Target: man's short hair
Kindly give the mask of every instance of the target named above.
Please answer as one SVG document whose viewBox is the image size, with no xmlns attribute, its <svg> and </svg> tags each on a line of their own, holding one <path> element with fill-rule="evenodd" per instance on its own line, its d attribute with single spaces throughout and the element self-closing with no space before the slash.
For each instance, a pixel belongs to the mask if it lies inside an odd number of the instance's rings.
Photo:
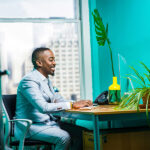
<svg viewBox="0 0 150 150">
<path fill-rule="evenodd" d="M 40 53 L 46 51 L 47 50 L 51 50 L 49 48 L 43 47 L 39 47 L 41 48 L 37 48 L 33 51 L 32 56 L 32 63 L 35 69 L 39 67 L 37 65 L 36 62 L 38 60 Z"/>
</svg>

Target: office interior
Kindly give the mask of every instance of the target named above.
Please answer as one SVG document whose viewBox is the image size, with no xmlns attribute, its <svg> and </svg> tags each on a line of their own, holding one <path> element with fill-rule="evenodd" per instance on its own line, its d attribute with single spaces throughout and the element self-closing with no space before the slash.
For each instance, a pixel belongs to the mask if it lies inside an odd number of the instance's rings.
<svg viewBox="0 0 150 150">
<path fill-rule="evenodd" d="M 144 73 L 143 69 L 140 65 L 140 62 L 144 62 L 149 68 L 150 30 L 150 8 L 150 0 L 144 0 L 73 0 L 13 0 L 15 1 L 8 0 L 6 1 L 0 0 L 0 68 L 1 72 L 8 70 L 5 75 L 1 75 L 1 96 L 3 95 L 16 94 L 18 85 L 24 75 L 33 69 L 31 62 L 31 54 L 34 48 L 41 47 L 48 47 L 54 51 L 56 59 L 56 74 L 51 79 L 59 93 L 68 99 L 72 99 L 75 101 L 81 99 L 88 99 L 93 102 L 99 95 L 101 93 L 108 90 L 113 81 L 112 76 L 113 78 L 109 48 L 107 42 L 106 42 L 104 46 L 99 46 L 96 39 L 95 27 L 92 13 L 93 13 L 96 8 L 99 12 L 105 27 L 108 22 L 108 35 L 112 51 L 115 76 L 117 77 L 117 81 L 121 88 L 121 96 L 133 87 L 127 82 L 126 75 L 133 73 L 129 66 L 134 66 L 139 72 Z M 115 149 L 118 150 L 141 150 L 143 147 L 146 150 L 150 149 L 149 139 L 150 137 L 150 132 L 147 128 L 148 124 L 146 119 L 138 120 L 129 120 L 127 121 L 122 119 L 121 121 L 107 121 L 99 122 L 98 125 L 102 130 L 107 131 L 100 135 L 101 143 L 100 149 L 107 150 Z M 92 121 L 77 119 L 76 120 L 61 117 L 63 118 L 61 119 L 85 128 L 83 132 L 83 150 L 94 150 L 93 123 Z M 1 129 L 3 132 L 4 126 L 4 117 L 2 108 L 1 110 Z M 23 149 L 33 149 L 38 148 L 44 149 L 44 146 L 28 146 Z M 1 146 L 3 146 L 4 134 L 1 132 Z"/>
</svg>

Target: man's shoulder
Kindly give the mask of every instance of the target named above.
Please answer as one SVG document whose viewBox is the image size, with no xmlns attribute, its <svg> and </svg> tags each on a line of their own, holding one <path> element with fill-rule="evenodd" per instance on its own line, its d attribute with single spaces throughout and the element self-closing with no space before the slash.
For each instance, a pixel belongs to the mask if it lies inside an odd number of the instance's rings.
<svg viewBox="0 0 150 150">
<path fill-rule="evenodd" d="M 33 82 L 31 81 L 35 82 L 39 82 L 39 79 L 37 74 L 35 70 L 32 70 L 32 71 L 28 73 L 24 76 L 20 82 L 21 85 L 26 83 L 29 82 Z"/>
<path fill-rule="evenodd" d="M 17 93 L 21 91 L 25 88 L 31 87 L 35 86 L 35 84 L 39 85 L 40 83 L 40 82 L 37 75 L 36 76 L 36 72 L 34 70 L 30 72 L 25 75 L 20 82 L 17 89 Z"/>
<path fill-rule="evenodd" d="M 27 79 L 35 80 L 36 78 L 36 72 L 33 70 L 31 71 L 25 75 L 22 79 L 23 80 L 29 80 Z"/>
<path fill-rule="evenodd" d="M 36 70 L 35 72 L 34 70 L 30 72 L 25 75 L 20 82 L 18 86 L 17 93 L 21 91 L 25 88 L 33 87 L 36 85 L 34 84 L 39 85 L 41 81 L 39 79 L 37 73 L 36 75 Z"/>
</svg>

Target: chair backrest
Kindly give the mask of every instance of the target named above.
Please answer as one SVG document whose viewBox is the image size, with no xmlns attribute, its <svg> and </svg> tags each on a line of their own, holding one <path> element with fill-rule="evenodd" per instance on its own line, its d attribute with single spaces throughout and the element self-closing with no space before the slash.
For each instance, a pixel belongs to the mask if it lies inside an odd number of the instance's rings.
<svg viewBox="0 0 150 150">
<path fill-rule="evenodd" d="M 7 145 L 9 139 L 9 135 L 13 135 L 12 130 L 13 130 L 9 121 L 10 120 L 12 120 L 15 115 L 16 105 L 16 94 L 12 94 L 14 95 L 2 95 L 2 104 L 4 115 L 5 115 L 4 124 L 5 131 L 4 138 L 5 147 L 9 147 Z"/>
<path fill-rule="evenodd" d="M 14 95 L 2 95 L 2 97 L 3 103 L 7 112 L 8 116 L 10 120 L 13 119 L 14 115 L 15 117 L 16 103 L 16 94 L 12 94 Z"/>
<path fill-rule="evenodd" d="M 13 124 L 10 123 L 10 120 L 13 120 L 15 115 L 16 107 L 16 94 L 12 94 L 14 95 L 2 95 L 2 103 L 3 111 L 5 115 L 5 124 L 4 122 L 5 126 L 4 124 L 5 128 L 5 133 L 4 140 L 5 146 L 6 148 L 4 149 L 9 149 L 8 146 L 9 136 L 12 136 L 13 134 Z M 28 146 L 35 144 L 34 145 L 41 143 L 39 144 L 41 145 L 52 145 L 49 143 L 33 140 L 30 140 L 26 142 Z M 24 138 L 23 141 L 19 142 L 19 150 L 23 150 L 24 146 Z M 25 138 L 25 135 L 24 136 Z"/>
</svg>

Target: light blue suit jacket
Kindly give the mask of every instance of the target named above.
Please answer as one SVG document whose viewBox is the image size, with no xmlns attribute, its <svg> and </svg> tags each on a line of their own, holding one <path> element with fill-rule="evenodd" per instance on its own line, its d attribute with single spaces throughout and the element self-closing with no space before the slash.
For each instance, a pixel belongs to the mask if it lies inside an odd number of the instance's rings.
<svg viewBox="0 0 150 150">
<path fill-rule="evenodd" d="M 38 126 L 40 125 L 35 123 L 39 122 L 43 122 L 49 119 L 51 117 L 49 116 L 54 117 L 50 114 L 53 112 L 57 111 L 61 109 L 66 109 L 70 108 L 70 103 L 68 102 L 62 97 L 58 94 L 55 93 L 52 87 L 52 85 L 53 84 L 49 83 L 49 87 L 47 83 L 43 81 L 44 77 L 40 72 L 35 69 L 34 70 L 25 76 L 21 81 L 18 87 L 17 93 L 16 110 L 16 119 L 29 119 L 33 121 L 33 125 L 30 127 L 29 131 L 28 136 L 30 136 L 41 130 L 41 126 Z M 23 123 L 21 123 L 22 125 L 16 124 L 15 129 L 15 135 L 18 139 L 22 131 L 21 127 L 22 128 Z M 51 121 L 52 126 L 53 125 L 57 123 L 55 121 Z M 42 130 L 44 128 L 43 126 Z"/>
</svg>

